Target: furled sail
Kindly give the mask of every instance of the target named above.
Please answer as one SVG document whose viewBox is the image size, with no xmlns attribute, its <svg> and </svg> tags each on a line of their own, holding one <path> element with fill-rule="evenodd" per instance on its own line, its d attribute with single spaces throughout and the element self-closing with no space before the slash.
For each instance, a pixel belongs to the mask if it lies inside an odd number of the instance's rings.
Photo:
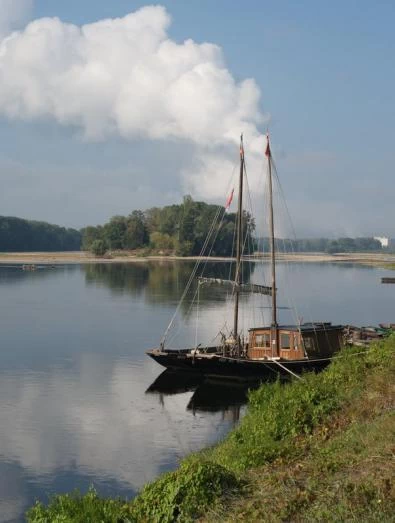
<svg viewBox="0 0 395 523">
<path fill-rule="evenodd" d="M 272 288 L 267 286 L 260 285 L 254 284 L 236 284 L 236 282 L 232 280 L 220 279 L 218 278 L 200 277 L 198 279 L 200 285 L 206 284 L 211 285 L 215 284 L 228 286 L 232 288 L 232 290 L 237 290 L 240 292 L 248 292 L 272 296 Z"/>
</svg>

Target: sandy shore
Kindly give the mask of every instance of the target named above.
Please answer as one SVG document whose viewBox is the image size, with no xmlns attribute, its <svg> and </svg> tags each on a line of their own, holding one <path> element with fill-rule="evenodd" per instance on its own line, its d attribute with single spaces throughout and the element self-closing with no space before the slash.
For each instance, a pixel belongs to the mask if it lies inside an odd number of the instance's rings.
<svg viewBox="0 0 395 523">
<path fill-rule="evenodd" d="M 44 252 L 22 253 L 0 253 L 0 265 L 15 264 L 47 264 L 51 265 L 64 264 L 110 263 L 136 263 L 150 261 L 196 260 L 196 257 L 158 256 L 150 256 L 146 257 L 138 256 L 132 253 L 115 253 L 111 256 L 103 258 L 98 258 L 87 252 Z M 315 253 L 297 253 L 295 254 L 279 254 L 276 259 L 280 260 L 294 262 L 326 262 L 357 263 L 371 265 L 383 265 L 395 263 L 395 254 L 361 253 L 341 253 L 337 254 Z M 250 258 L 258 261 L 268 261 L 268 256 L 256 256 Z M 212 261 L 228 261 L 230 258 L 216 257 L 212 257 Z"/>
</svg>

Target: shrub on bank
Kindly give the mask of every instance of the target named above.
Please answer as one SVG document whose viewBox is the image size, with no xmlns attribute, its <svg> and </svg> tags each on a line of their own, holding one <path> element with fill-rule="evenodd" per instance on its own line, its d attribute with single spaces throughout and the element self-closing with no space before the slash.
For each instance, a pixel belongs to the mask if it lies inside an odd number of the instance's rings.
<svg viewBox="0 0 395 523">
<path fill-rule="evenodd" d="M 235 476 L 223 467 L 214 463 L 195 459 L 190 459 L 183 462 L 178 470 L 166 474 L 154 482 L 145 486 L 141 493 L 131 504 L 131 516 L 137 521 L 152 521 L 164 523 L 170 523 L 178 521 L 183 522 L 193 521 L 210 506 L 214 504 L 217 500 L 237 487 L 238 483 Z"/>
</svg>

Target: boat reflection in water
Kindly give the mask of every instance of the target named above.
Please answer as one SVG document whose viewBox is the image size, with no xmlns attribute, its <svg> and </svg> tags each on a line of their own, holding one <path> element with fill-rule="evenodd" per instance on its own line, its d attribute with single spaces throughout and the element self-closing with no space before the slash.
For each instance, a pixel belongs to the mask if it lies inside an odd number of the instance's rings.
<svg viewBox="0 0 395 523">
<path fill-rule="evenodd" d="M 201 411 L 206 412 L 222 412 L 224 418 L 230 418 L 235 422 L 239 421 L 241 407 L 247 403 L 249 390 L 257 389 L 262 381 L 246 382 L 241 382 L 218 380 L 197 374 L 184 372 L 178 372 L 170 370 L 164 370 L 145 392 L 149 394 L 159 394 L 159 402 L 164 403 L 165 396 L 187 392 L 194 392 L 186 408 L 194 413 Z"/>
</svg>

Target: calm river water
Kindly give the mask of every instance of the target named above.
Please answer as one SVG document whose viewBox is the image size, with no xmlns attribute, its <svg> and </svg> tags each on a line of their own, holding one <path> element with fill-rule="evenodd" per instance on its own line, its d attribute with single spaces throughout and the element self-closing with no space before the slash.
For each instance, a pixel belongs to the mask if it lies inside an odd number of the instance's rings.
<svg viewBox="0 0 395 523">
<path fill-rule="evenodd" d="M 92 483 L 102 495 L 130 497 L 145 483 L 164 471 L 174 468 L 183 455 L 217 441 L 237 422 L 245 392 L 237 389 L 230 391 L 214 383 L 168 383 L 163 376 L 147 391 L 163 370 L 143 352 L 157 344 L 176 308 L 193 264 L 189 262 L 141 262 L 136 264 L 69 266 L 25 272 L 19 267 L 0 267 L 1 346 L 0 355 L 0 521 L 23 521 L 24 510 L 37 499 L 45 501 L 54 492 L 67 492 L 76 488 L 86 491 Z M 281 264 L 279 268 L 279 294 L 280 318 L 285 323 L 297 318 L 363 325 L 395 321 L 395 287 L 380 284 L 380 278 L 390 271 L 351 265 L 311 264 Z M 224 332 L 232 322 L 231 300 L 222 289 L 204 288 L 199 294 L 200 310 L 190 306 L 190 295 L 180 309 L 180 320 L 170 332 L 171 346 L 211 341 L 221 328 Z M 255 298 L 242 298 L 241 322 L 245 329 L 253 322 L 261 324 L 269 319 L 268 303 L 257 303 Z M 267 264 L 255 264 L 247 275 L 252 281 L 261 282 L 267 277 Z M 227 278 L 230 264 L 218 263 L 209 266 L 212 276 Z"/>
</svg>

